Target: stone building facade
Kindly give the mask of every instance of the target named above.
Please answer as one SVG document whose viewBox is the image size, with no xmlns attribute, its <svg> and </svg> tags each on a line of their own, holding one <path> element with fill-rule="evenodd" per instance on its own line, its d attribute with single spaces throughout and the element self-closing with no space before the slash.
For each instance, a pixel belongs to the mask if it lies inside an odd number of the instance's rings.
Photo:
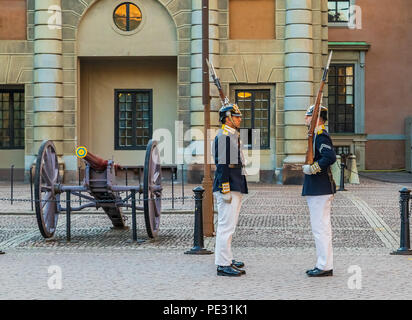
<svg viewBox="0 0 412 320">
<path fill-rule="evenodd" d="M 201 36 L 201 0 L 0 0 L 1 11 L 0 38 L 0 89 L 10 94 L 23 93 L 24 105 L 24 143 L 16 148 L 0 147 L 0 174 L 6 178 L 11 164 L 22 178 L 34 162 L 42 140 L 49 139 L 54 141 L 67 181 L 76 178 L 79 164 L 74 152 L 77 146 L 84 145 L 94 153 L 126 165 L 137 165 L 143 162 L 145 152 L 141 145 L 159 128 L 169 129 L 175 141 L 173 155 L 186 152 L 204 140 L 198 133 L 203 131 Z M 329 49 L 342 50 L 341 43 L 328 43 L 328 0 L 209 0 L 210 18 L 210 59 L 214 65 L 227 95 L 254 114 L 250 119 L 256 127 L 263 126 L 265 138 L 260 155 L 260 173 L 248 178 L 255 181 L 299 183 L 301 176 L 300 166 L 303 162 L 306 149 L 306 129 L 303 123 L 304 111 L 315 99 Z M 124 95 L 130 98 L 130 108 L 142 108 L 144 128 L 131 136 L 136 143 L 130 146 L 127 141 L 127 123 L 125 130 L 116 115 L 122 113 Z M 350 142 L 352 152 L 357 154 L 360 168 L 365 168 L 365 145 L 366 137 L 361 128 L 359 136 Z M 128 3 L 126 20 L 138 25 L 134 30 L 122 29 L 114 19 L 116 10 Z M 216 89 L 211 83 L 211 121 L 214 128 L 218 127 L 218 111 L 220 103 Z M 199 151 L 185 167 L 195 177 L 200 168 Z M 356 53 L 360 70 L 368 45 L 364 44 Z M 139 8 L 140 16 L 133 20 L 130 11 L 133 5 Z M 348 51 L 346 46 L 338 55 L 338 60 L 345 59 Z M 175 123 L 183 123 L 183 133 L 192 128 L 192 132 L 181 134 Z M 328 105 L 328 92 L 326 88 L 323 102 Z M 141 110 L 133 109 L 134 118 Z M 248 109 L 251 103 L 255 109 Z"/>
</svg>

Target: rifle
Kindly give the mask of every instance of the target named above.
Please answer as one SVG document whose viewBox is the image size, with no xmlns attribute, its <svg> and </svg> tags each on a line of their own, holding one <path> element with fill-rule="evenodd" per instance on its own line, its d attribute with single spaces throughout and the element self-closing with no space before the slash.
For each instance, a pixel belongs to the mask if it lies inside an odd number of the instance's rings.
<svg viewBox="0 0 412 320">
<path fill-rule="evenodd" d="M 333 52 L 331 50 L 326 67 L 325 66 L 323 76 L 322 78 L 316 100 L 314 110 L 313 110 L 311 122 L 308 133 L 308 146 L 305 160 L 305 164 L 313 164 L 314 155 L 313 146 L 314 131 L 316 127 L 320 111 L 320 106 L 322 101 L 323 93 L 323 89 L 326 83 L 326 81 Z"/>
<path fill-rule="evenodd" d="M 229 100 L 225 95 L 223 92 L 220 82 L 219 78 L 218 78 L 213 65 L 214 64 L 210 63 L 208 59 L 206 59 L 206 62 L 208 66 L 210 73 L 211 76 L 218 90 L 222 105 L 222 106 L 227 105 L 229 104 Z"/>
</svg>

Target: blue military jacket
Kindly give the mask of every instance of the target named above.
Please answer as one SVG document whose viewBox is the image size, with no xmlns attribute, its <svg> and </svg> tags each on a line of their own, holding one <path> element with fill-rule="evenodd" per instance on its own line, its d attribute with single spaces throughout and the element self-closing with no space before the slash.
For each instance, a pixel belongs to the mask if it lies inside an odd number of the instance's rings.
<svg viewBox="0 0 412 320">
<path fill-rule="evenodd" d="M 230 191 L 237 191 L 243 193 L 248 193 L 246 178 L 244 174 L 244 168 L 245 164 L 242 152 L 240 146 L 240 135 L 237 130 L 226 125 L 223 125 L 214 139 L 213 152 L 216 168 L 213 186 L 213 192 L 218 191 L 222 192 L 222 184 L 226 184 L 229 183 Z"/>
<path fill-rule="evenodd" d="M 316 137 L 314 140 L 315 153 L 314 162 L 318 162 L 321 171 L 316 174 L 308 175 L 305 174 L 303 187 L 302 196 L 327 195 L 336 193 L 336 187 L 329 167 L 336 161 L 336 154 L 331 139 L 324 126 L 321 126 L 317 131 Z"/>
</svg>

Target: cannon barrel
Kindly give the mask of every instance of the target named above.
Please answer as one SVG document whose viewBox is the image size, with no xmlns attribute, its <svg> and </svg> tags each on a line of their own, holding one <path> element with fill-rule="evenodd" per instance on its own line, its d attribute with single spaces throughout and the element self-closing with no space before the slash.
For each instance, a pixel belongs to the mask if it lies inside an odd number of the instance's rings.
<svg viewBox="0 0 412 320">
<path fill-rule="evenodd" d="M 83 159 L 89 163 L 92 168 L 99 171 L 103 171 L 107 168 L 108 162 L 108 160 L 105 160 L 98 156 L 97 156 L 90 152 L 87 152 L 87 154 Z M 114 164 L 115 171 L 116 170 L 123 168 L 118 164 Z"/>
</svg>

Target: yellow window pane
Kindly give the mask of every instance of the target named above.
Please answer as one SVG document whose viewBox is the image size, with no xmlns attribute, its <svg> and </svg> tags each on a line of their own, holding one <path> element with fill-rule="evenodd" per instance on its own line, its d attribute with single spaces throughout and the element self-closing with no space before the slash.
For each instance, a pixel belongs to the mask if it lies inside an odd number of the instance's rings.
<svg viewBox="0 0 412 320">
<path fill-rule="evenodd" d="M 134 5 L 130 5 L 129 9 L 130 19 L 132 19 L 140 21 L 141 19 L 141 12 L 139 8 L 138 7 Z"/>
<path fill-rule="evenodd" d="M 137 28 L 140 23 L 142 18 L 142 14 L 140 10 L 136 5 L 129 3 L 124 3 L 119 6 L 115 9 L 114 16 L 114 22 L 118 28 L 124 31 L 131 31 Z"/>
</svg>

